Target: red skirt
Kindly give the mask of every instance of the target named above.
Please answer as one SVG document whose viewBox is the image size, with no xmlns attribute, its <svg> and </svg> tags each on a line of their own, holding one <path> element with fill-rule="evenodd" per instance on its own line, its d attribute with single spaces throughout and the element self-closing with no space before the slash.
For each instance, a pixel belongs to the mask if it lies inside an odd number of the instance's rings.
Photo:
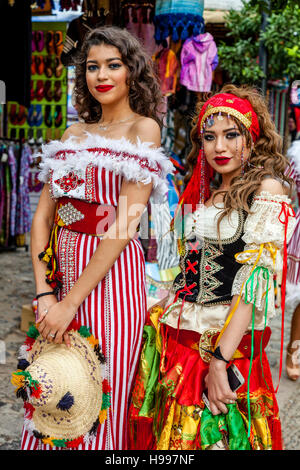
<svg viewBox="0 0 300 470">
<path fill-rule="evenodd" d="M 274 391 L 269 363 L 264 350 L 269 340 L 271 331 L 268 327 L 264 332 L 254 331 L 254 344 L 253 359 L 248 391 L 248 379 L 251 350 L 251 333 L 244 336 L 231 362 L 235 364 L 245 379 L 245 383 L 237 391 L 237 403 L 228 407 L 230 413 L 213 417 L 208 411 L 202 399 L 202 394 L 206 387 L 204 380 L 209 368 L 209 363 L 204 361 L 199 353 L 200 334 L 181 329 L 177 339 L 177 331 L 167 325 L 161 325 L 161 331 L 157 332 L 153 324 L 148 323 L 144 330 L 144 342 L 137 376 L 135 382 L 129 414 L 129 450 L 149 450 L 153 449 L 166 450 L 191 450 L 211 448 L 217 443 L 219 438 L 225 443 L 225 448 L 240 450 L 247 449 L 260 450 L 282 450 L 281 428 L 278 412 L 278 407 Z M 249 424 L 249 408 L 250 410 L 250 427 Z M 242 433 L 243 439 L 239 440 Z"/>
</svg>

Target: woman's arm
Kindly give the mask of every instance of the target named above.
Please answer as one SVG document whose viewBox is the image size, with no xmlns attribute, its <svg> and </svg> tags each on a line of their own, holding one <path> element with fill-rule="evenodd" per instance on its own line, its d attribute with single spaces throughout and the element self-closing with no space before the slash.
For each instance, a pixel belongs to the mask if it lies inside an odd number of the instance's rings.
<svg viewBox="0 0 300 470">
<path fill-rule="evenodd" d="M 38 328 L 43 337 L 49 339 L 49 333 L 56 335 L 55 340 L 56 343 L 61 343 L 65 331 L 75 315 L 79 307 L 86 298 L 105 276 L 130 241 L 135 235 L 140 219 L 151 193 L 152 187 L 152 183 L 146 185 L 124 181 L 122 184 L 117 212 L 116 219 L 104 236 L 84 270 L 73 286 L 63 300 L 52 307 L 48 314 L 41 321 Z M 127 209 L 122 212 L 120 210 L 120 201 L 123 201 L 122 208 L 125 207 L 124 201 L 126 201 Z M 67 335 L 65 338 L 66 344 L 69 344 L 69 339 Z"/>
<path fill-rule="evenodd" d="M 236 393 L 231 391 L 228 381 L 226 369 L 226 363 L 223 361 L 212 357 L 210 364 L 209 371 L 206 381 L 208 388 L 208 396 L 210 403 L 212 414 L 226 413 L 229 411 L 224 403 L 229 403 L 229 400 L 235 400 L 237 397 Z M 223 334 L 218 345 L 224 358 L 229 361 L 233 355 L 241 341 L 247 329 L 251 319 L 252 308 L 252 304 L 246 304 L 241 300 L 238 307 Z M 237 295 L 233 297 L 230 310 L 235 306 L 238 297 Z"/>
<path fill-rule="evenodd" d="M 54 219 L 55 211 L 55 201 L 50 198 L 49 193 L 49 184 L 45 184 L 42 191 L 36 211 L 34 215 L 31 230 L 31 250 L 32 264 L 34 273 L 36 289 L 36 294 L 44 292 L 51 292 L 53 289 L 46 282 L 46 270 L 47 268 L 46 263 L 40 261 L 38 256 L 44 249 L 48 242 Z M 48 309 L 57 302 L 55 295 L 47 295 L 38 299 L 38 311 L 39 315 L 46 309 Z"/>
</svg>

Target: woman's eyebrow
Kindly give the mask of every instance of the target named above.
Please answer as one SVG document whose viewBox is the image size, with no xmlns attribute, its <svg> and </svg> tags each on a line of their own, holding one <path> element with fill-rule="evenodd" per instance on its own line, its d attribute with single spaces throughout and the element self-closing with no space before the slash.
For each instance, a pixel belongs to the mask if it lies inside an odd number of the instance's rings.
<svg viewBox="0 0 300 470">
<path fill-rule="evenodd" d="M 122 59 L 118 57 L 114 57 L 116 58 L 112 58 L 106 59 L 106 62 L 111 62 L 109 61 L 117 60 L 121 61 Z M 97 60 L 93 60 L 89 59 L 91 60 L 87 60 L 87 63 L 98 63 L 98 61 Z"/>
<path fill-rule="evenodd" d="M 233 130 L 238 131 L 238 129 L 234 127 L 232 128 L 224 129 L 223 132 L 227 132 Z M 205 129 L 204 132 L 205 133 L 211 133 L 215 134 L 215 131 Z"/>
</svg>

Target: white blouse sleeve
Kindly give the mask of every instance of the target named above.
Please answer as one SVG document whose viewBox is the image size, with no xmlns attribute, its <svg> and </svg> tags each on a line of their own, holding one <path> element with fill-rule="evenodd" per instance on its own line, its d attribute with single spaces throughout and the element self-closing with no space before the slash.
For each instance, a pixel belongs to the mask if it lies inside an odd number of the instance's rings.
<svg viewBox="0 0 300 470">
<path fill-rule="evenodd" d="M 261 321 L 266 312 L 269 318 L 275 313 L 274 274 L 282 272 L 283 258 L 283 249 L 285 238 L 285 228 L 287 223 L 286 243 L 288 243 L 295 227 L 295 220 L 293 211 L 290 205 L 291 201 L 286 195 L 273 195 L 266 191 L 262 191 L 259 195 L 255 196 L 248 216 L 245 223 L 243 239 L 246 243 L 243 252 L 236 254 L 236 260 L 243 265 L 237 273 L 232 286 L 232 295 L 241 294 L 244 299 L 247 303 L 255 303 L 256 309 L 262 316 Z"/>
</svg>

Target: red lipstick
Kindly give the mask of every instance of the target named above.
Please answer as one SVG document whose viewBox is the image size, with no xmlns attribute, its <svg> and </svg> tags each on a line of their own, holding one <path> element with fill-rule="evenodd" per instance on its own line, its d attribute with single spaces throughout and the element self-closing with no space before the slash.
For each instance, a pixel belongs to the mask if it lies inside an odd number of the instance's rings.
<svg viewBox="0 0 300 470">
<path fill-rule="evenodd" d="M 110 85 L 100 85 L 96 87 L 96 90 L 99 92 L 104 93 L 111 90 L 114 86 Z"/>
<path fill-rule="evenodd" d="M 221 166 L 226 165 L 231 159 L 232 158 L 221 156 L 217 157 L 214 158 L 214 159 L 217 164 Z"/>
</svg>

